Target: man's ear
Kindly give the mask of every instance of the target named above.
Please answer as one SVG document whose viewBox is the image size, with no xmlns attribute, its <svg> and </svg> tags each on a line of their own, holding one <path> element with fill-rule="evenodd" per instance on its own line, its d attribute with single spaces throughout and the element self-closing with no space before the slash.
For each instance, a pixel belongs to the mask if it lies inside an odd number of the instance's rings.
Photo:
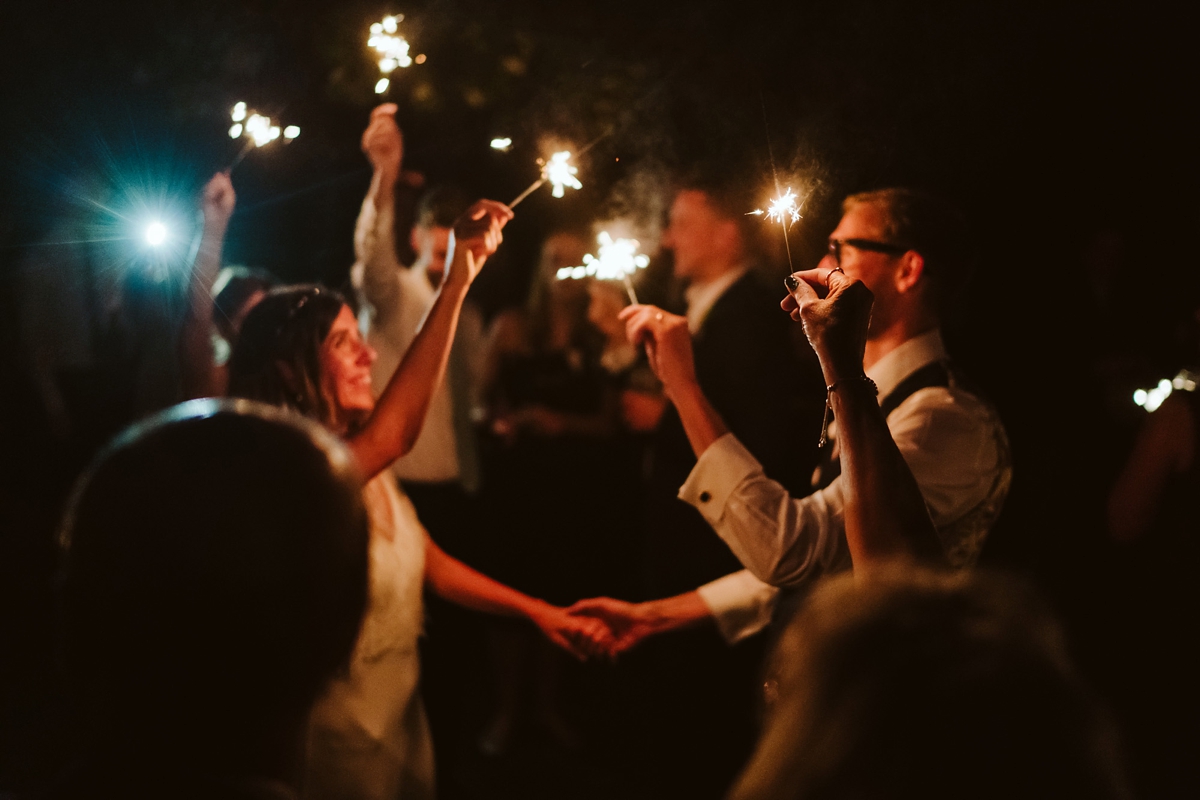
<svg viewBox="0 0 1200 800">
<path fill-rule="evenodd" d="M 910 250 L 900 256 L 900 264 L 895 276 L 895 283 L 897 291 L 902 294 L 909 292 L 917 285 L 924 273 L 924 257 L 916 251 Z"/>
</svg>

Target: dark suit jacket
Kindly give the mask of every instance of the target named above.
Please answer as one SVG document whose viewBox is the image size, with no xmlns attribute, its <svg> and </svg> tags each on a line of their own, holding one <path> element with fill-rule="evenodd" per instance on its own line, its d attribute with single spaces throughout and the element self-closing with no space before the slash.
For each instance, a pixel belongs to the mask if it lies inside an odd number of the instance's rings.
<svg viewBox="0 0 1200 800">
<path fill-rule="evenodd" d="M 764 466 L 766 474 L 786 486 L 794 495 L 804 494 L 817 458 L 816 442 L 824 400 L 824 388 L 814 364 L 802 365 L 793 345 L 788 326 L 793 325 L 778 305 L 784 291 L 770 292 L 750 271 L 719 297 L 693 341 L 697 377 L 703 391 L 731 431 Z M 695 509 L 677 498 L 678 491 L 697 462 L 674 406 L 668 407 L 654 437 L 647 503 L 648 586 L 653 596 L 668 596 L 694 589 L 709 581 L 742 568 L 735 556 Z"/>
</svg>

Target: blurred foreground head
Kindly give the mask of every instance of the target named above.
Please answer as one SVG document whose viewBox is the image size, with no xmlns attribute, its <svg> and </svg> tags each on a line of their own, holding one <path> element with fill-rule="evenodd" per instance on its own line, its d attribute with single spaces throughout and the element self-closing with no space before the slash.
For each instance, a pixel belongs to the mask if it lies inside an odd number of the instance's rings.
<svg viewBox="0 0 1200 800">
<path fill-rule="evenodd" d="M 864 579 L 846 575 L 821 585 L 785 631 L 773 659 L 778 694 L 755 752 L 730 797 L 742 800 L 885 798 L 1119 798 L 1127 796 L 1113 731 L 1069 663 L 1059 627 L 1034 593 L 1016 580 L 983 573 L 939 573 L 909 568 Z"/>
<path fill-rule="evenodd" d="M 63 652 L 91 748 L 173 769 L 201 763 L 206 774 L 262 774 L 289 760 L 309 708 L 330 677 L 348 660 L 366 603 L 368 527 L 350 454 L 322 428 L 293 414 L 247 401 L 200 400 L 181 405 L 127 431 L 96 461 L 77 488 L 64 525 Z"/>
</svg>

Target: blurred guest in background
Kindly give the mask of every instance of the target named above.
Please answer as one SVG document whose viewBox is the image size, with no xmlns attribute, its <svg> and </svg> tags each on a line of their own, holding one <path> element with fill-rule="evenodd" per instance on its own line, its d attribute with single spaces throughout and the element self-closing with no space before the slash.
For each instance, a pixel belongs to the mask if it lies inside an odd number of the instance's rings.
<svg viewBox="0 0 1200 800">
<path fill-rule="evenodd" d="M 1172 391 L 1146 418 L 1132 451 L 1108 497 L 1109 530 L 1117 549 L 1112 586 L 1115 629 L 1105 641 L 1114 648 L 1110 653 L 1114 699 L 1128 732 L 1132 767 L 1138 786 L 1150 796 L 1184 796 L 1195 793 L 1198 783 L 1190 761 L 1200 738 L 1200 702 L 1194 681 L 1200 662 L 1185 632 L 1195 629 L 1200 611 L 1200 595 L 1195 586 L 1200 565 L 1200 392 L 1196 391 L 1197 372 L 1183 370 L 1172 380 Z"/>
<path fill-rule="evenodd" d="M 612 483 L 612 476 L 604 473 L 600 454 L 620 427 L 617 400 L 599 364 L 604 338 L 587 321 L 589 298 L 586 281 L 556 279 L 558 269 L 581 264 L 587 246 L 581 235 L 558 231 L 545 239 L 525 307 L 499 313 L 489 329 L 483 388 L 490 418 L 484 502 L 489 526 L 486 561 L 491 571 L 521 589 L 566 605 L 590 593 L 597 585 L 597 555 L 608 549 L 605 502 L 616 500 L 600 489 Z M 497 702 L 496 713 L 480 741 L 485 753 L 497 754 L 506 748 L 525 706 L 523 673 L 531 666 L 534 677 L 532 704 L 536 723 L 561 743 L 571 744 L 577 739 L 559 712 L 559 690 L 563 665 L 558 655 L 534 640 L 523 626 L 499 625 L 492 630 L 491 643 Z"/>
</svg>

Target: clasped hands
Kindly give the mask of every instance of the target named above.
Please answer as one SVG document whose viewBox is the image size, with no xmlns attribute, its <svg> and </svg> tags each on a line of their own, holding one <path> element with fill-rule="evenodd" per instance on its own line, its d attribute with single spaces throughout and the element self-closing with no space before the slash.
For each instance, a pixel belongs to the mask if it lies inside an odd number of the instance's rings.
<svg viewBox="0 0 1200 800">
<path fill-rule="evenodd" d="M 606 597 L 583 599 L 566 609 L 552 607 L 546 618 L 534 620 L 550 640 L 582 661 L 591 658 L 601 657 L 613 660 L 648 637 L 674 627 L 664 614 L 658 613 L 658 602 L 633 603 Z"/>
</svg>

